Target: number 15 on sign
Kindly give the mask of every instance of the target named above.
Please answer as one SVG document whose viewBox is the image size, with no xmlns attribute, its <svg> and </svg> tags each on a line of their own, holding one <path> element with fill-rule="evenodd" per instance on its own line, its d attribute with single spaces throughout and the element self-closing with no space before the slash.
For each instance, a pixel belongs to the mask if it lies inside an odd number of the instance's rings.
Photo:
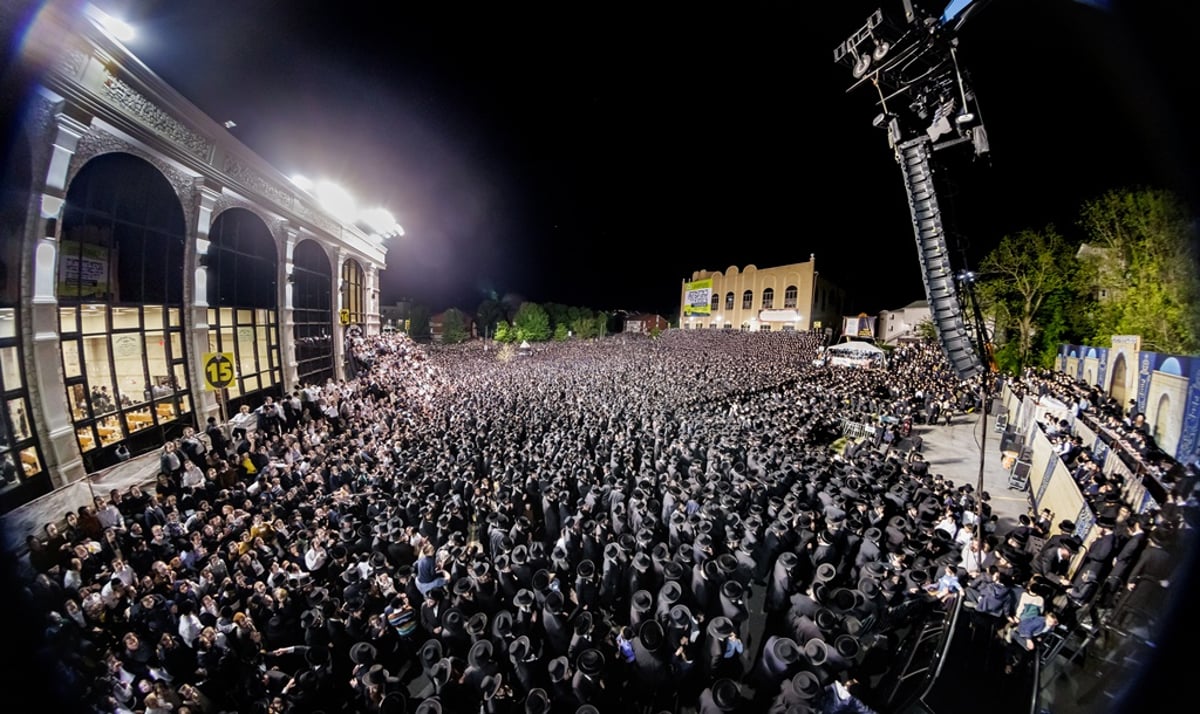
<svg viewBox="0 0 1200 714">
<path fill-rule="evenodd" d="M 232 383 L 235 375 L 233 357 L 233 353 L 204 353 L 203 358 L 203 369 L 206 389 L 210 391 L 226 388 Z"/>
</svg>

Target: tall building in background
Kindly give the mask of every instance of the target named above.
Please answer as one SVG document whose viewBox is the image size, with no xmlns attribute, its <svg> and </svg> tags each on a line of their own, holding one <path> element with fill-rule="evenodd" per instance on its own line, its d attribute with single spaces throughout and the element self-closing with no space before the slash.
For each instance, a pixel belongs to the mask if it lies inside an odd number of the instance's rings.
<svg viewBox="0 0 1200 714">
<path fill-rule="evenodd" d="M 845 291 L 820 275 L 815 269 L 815 255 L 809 261 L 761 269 L 751 264 L 741 270 L 732 265 L 723 272 L 696 271 L 681 285 L 680 324 L 681 329 L 735 329 L 745 331 L 800 331 L 840 326 L 840 317 L 846 301 Z"/>
<path fill-rule="evenodd" d="M 207 385 L 227 381 L 229 409 L 344 374 L 343 333 L 350 328 L 377 333 L 379 271 L 385 267 L 384 234 L 359 222 L 339 219 L 154 74 L 103 27 L 102 19 L 49 4 L 37 14 L 18 52 L 19 87 L 6 86 L 5 100 L 18 127 L 4 165 L 0 199 L 0 379 L 6 405 L 0 418 L 0 510 L 6 510 L 116 463 L 118 445 L 135 454 L 151 450 L 220 412 L 218 393 Z M 81 4 L 58 4 L 77 11 Z"/>
</svg>

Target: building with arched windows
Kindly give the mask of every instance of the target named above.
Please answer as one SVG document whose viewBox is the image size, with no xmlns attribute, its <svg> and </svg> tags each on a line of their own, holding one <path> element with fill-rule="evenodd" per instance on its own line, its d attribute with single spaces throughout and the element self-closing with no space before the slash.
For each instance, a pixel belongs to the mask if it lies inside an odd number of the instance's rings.
<svg viewBox="0 0 1200 714">
<path fill-rule="evenodd" d="M 693 273 L 690 280 L 684 280 L 681 288 L 680 325 L 681 329 L 735 329 L 745 331 L 802 331 L 840 325 L 840 315 L 846 300 L 846 292 L 816 272 L 814 255 L 809 261 L 762 269 L 750 264 L 741 270 L 732 265 L 723 272 L 701 270 Z"/>
<path fill-rule="evenodd" d="M 229 409 L 344 375 L 343 332 L 353 326 L 368 334 L 379 332 L 378 272 L 385 267 L 384 233 L 363 223 L 342 221 L 323 209 L 315 196 L 290 181 L 160 79 L 91 17 L 63 12 L 50 4 L 36 16 L 19 50 L 20 101 L 8 103 L 18 129 L 7 148 L 0 201 L 0 381 L 6 404 L 0 419 L 0 511 L 115 464 L 117 447 L 144 453 L 221 413 L 220 392 L 207 387 L 203 357 L 216 352 L 231 356 L 234 370 L 226 394 Z"/>
</svg>

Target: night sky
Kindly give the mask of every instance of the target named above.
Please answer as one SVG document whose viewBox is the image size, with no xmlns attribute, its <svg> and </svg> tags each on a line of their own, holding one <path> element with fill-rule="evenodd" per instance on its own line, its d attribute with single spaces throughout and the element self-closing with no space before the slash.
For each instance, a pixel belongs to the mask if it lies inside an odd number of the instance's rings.
<svg viewBox="0 0 1200 714">
<path fill-rule="evenodd" d="M 243 0 L 113 3 L 141 33 L 129 46 L 149 67 L 214 118 L 238 123 L 231 133 L 284 172 L 338 180 L 364 202 L 384 204 L 408 231 L 390 244 L 381 298 L 385 304 L 407 296 L 438 310 L 452 305 L 471 310 L 490 293 L 597 308 L 676 312 L 680 281 L 699 269 L 776 265 L 816 257 L 818 270 L 849 290 L 855 311 L 894 308 L 924 296 L 903 183 L 883 131 L 870 125 L 877 111 L 870 88 L 848 93 L 850 71 L 833 63 L 832 51 L 878 7 L 898 14 L 901 0 L 696 3 L 447 4 L 439 10 L 408 3 L 346 3 Z M 991 146 L 990 161 L 973 161 L 967 147 L 951 175 L 958 193 L 941 197 L 961 266 L 973 266 L 1004 233 L 1051 224 L 1070 234 L 1079 203 L 1108 189 L 1137 185 L 1170 187 L 1192 198 L 1197 94 L 1191 3 L 1172 1 L 995 0 L 979 8 L 960 32 L 960 59 L 977 94 Z"/>
</svg>

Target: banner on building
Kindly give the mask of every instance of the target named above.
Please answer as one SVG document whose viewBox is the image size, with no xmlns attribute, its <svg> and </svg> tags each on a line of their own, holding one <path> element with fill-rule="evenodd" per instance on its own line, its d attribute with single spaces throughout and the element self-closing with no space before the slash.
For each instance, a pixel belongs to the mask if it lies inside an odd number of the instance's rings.
<svg viewBox="0 0 1200 714">
<path fill-rule="evenodd" d="M 843 317 L 843 326 L 842 335 L 850 337 L 874 339 L 875 335 L 876 318 L 865 314 L 861 313 L 857 316 Z"/>
<path fill-rule="evenodd" d="M 685 297 L 683 311 L 684 316 L 695 315 L 711 315 L 712 279 L 705 279 L 685 284 Z"/>
<path fill-rule="evenodd" d="M 72 241 L 63 241 L 60 247 L 58 295 L 62 296 L 79 297 L 102 297 L 109 293 L 109 251 L 106 246 Z"/>
</svg>

